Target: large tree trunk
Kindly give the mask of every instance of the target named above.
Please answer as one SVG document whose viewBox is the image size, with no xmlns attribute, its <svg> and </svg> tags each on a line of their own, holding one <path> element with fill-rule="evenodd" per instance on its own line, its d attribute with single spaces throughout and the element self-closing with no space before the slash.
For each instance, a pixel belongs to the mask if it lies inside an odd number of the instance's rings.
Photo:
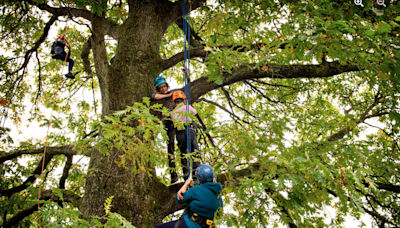
<svg viewBox="0 0 400 228">
<path fill-rule="evenodd" d="M 112 60 L 107 61 L 102 18 L 98 17 L 93 19 L 93 34 L 92 47 L 95 60 L 95 65 L 101 87 L 102 103 L 102 115 L 111 115 L 114 111 L 121 110 L 137 102 L 141 102 L 143 97 L 150 97 L 153 91 L 153 80 L 159 73 L 161 60 L 158 53 L 165 29 L 158 9 L 159 5 L 136 1 L 134 5 L 135 9 L 130 8 L 130 15 L 118 31 L 118 43 L 116 54 Z M 173 203 L 173 193 L 156 177 L 154 167 L 150 167 L 153 171 L 151 177 L 145 173 L 135 175 L 127 169 L 116 164 L 119 158 L 117 149 L 113 148 L 108 156 L 104 156 L 99 152 L 94 152 L 90 161 L 89 171 L 86 181 L 85 195 L 83 201 L 81 210 L 87 220 L 94 215 L 100 216 L 104 215 L 104 202 L 110 196 L 114 196 L 112 210 L 119 213 L 138 227 L 152 227 L 162 219 L 165 212 Z"/>
</svg>

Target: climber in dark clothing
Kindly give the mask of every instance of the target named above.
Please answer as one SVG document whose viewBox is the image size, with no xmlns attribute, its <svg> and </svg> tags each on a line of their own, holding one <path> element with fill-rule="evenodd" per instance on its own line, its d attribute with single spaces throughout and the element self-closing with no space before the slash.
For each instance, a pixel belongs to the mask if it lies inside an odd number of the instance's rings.
<svg viewBox="0 0 400 228">
<path fill-rule="evenodd" d="M 70 79 L 75 79 L 76 72 L 74 75 L 72 72 L 74 66 L 74 62 L 70 57 L 71 51 L 71 47 L 66 38 L 64 35 L 59 35 L 59 36 L 56 41 L 54 41 L 52 46 L 51 49 L 52 58 L 58 60 L 67 61 L 69 65 L 68 66 L 69 71 L 65 76 Z M 65 46 L 69 49 L 68 54 L 64 51 Z"/>
<path fill-rule="evenodd" d="M 163 123 L 166 129 L 168 137 L 169 138 L 167 143 L 168 151 L 169 168 L 171 168 L 170 174 L 171 176 L 171 183 L 174 183 L 178 181 L 178 177 L 176 172 L 175 169 L 176 168 L 175 161 L 174 151 L 175 143 L 174 138 L 175 140 L 175 134 L 176 132 L 173 124 L 171 120 L 167 119 L 162 122 Z M 155 79 L 154 84 L 155 93 L 152 94 L 151 99 L 152 100 L 171 99 L 173 92 L 169 90 L 169 86 L 165 79 L 165 78 L 160 76 Z"/>
<path fill-rule="evenodd" d="M 173 122 L 176 129 L 176 138 L 178 142 L 178 146 L 180 150 L 182 156 L 181 161 L 183 169 L 184 179 L 186 179 L 190 174 L 188 168 L 189 168 L 187 160 L 183 155 L 195 152 L 193 156 L 193 165 L 192 170 L 193 176 L 196 169 L 200 164 L 200 157 L 194 125 L 191 118 L 188 115 L 188 113 L 197 116 L 197 111 L 190 105 L 186 106 L 185 102 L 186 100 L 186 94 L 179 90 L 173 93 L 172 99 L 175 104 L 175 108 L 171 114 L 171 118 Z M 190 136 L 189 142 L 190 144 L 190 151 L 188 151 L 188 131 Z M 194 177 L 194 182 L 198 181 Z"/>
</svg>

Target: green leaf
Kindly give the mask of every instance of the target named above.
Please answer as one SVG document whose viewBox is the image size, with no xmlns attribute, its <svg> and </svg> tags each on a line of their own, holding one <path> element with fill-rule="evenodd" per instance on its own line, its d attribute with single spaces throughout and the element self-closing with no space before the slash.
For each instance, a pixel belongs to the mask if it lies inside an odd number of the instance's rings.
<svg viewBox="0 0 400 228">
<path fill-rule="evenodd" d="M 372 38 L 374 36 L 375 32 L 371 30 L 367 30 L 363 33 L 366 33 L 364 34 Z"/>
<path fill-rule="evenodd" d="M 398 122 L 399 124 L 400 122 L 400 113 L 395 112 L 391 111 L 389 114 L 389 118 L 392 120 L 394 120 Z"/>
<path fill-rule="evenodd" d="M 56 188 L 53 188 L 53 191 L 56 195 L 57 196 L 63 201 L 63 194 L 60 189 Z"/>
<path fill-rule="evenodd" d="M 389 24 L 385 23 L 384 23 L 380 25 L 378 29 L 378 32 L 383 33 L 389 33 L 391 30 L 391 26 Z"/>
</svg>

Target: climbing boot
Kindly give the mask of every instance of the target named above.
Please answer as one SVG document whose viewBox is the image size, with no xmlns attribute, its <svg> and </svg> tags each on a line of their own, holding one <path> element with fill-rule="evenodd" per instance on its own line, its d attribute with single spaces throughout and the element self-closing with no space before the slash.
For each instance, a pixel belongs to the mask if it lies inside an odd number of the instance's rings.
<svg viewBox="0 0 400 228">
<path fill-rule="evenodd" d="M 73 74 L 70 72 L 64 75 L 66 76 L 66 77 L 70 79 L 75 79 L 75 74 Z"/>
</svg>

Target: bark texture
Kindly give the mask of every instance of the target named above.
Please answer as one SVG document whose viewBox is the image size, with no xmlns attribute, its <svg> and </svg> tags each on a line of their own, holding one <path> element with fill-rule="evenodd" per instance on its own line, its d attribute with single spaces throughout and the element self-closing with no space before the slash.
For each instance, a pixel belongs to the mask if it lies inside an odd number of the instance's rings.
<svg viewBox="0 0 400 228">
<path fill-rule="evenodd" d="M 93 31 L 93 39 L 91 43 L 95 59 L 95 66 L 100 84 L 102 99 L 103 117 L 132 105 L 136 102 L 141 102 L 143 97 L 149 97 L 153 92 L 153 82 L 161 70 L 161 60 L 159 53 L 162 37 L 168 26 L 164 17 L 166 9 L 173 6 L 167 1 L 131 1 L 129 17 L 118 29 L 117 38 L 118 44 L 114 58 L 108 61 L 104 41 L 105 31 L 103 25 L 105 20 L 99 15 L 92 19 Z M 127 169 L 116 164 L 119 158 L 118 148 L 112 148 L 108 157 L 98 152 L 94 152 L 91 157 L 84 198 L 83 198 L 81 210 L 87 219 L 94 215 L 102 216 L 104 212 L 104 202 L 108 197 L 113 196 L 113 210 L 119 213 L 138 227 L 153 227 L 164 218 L 164 212 L 173 202 L 174 194 L 156 177 L 154 167 L 148 167 L 153 170 L 151 176 L 145 173 L 133 174 Z"/>
</svg>

